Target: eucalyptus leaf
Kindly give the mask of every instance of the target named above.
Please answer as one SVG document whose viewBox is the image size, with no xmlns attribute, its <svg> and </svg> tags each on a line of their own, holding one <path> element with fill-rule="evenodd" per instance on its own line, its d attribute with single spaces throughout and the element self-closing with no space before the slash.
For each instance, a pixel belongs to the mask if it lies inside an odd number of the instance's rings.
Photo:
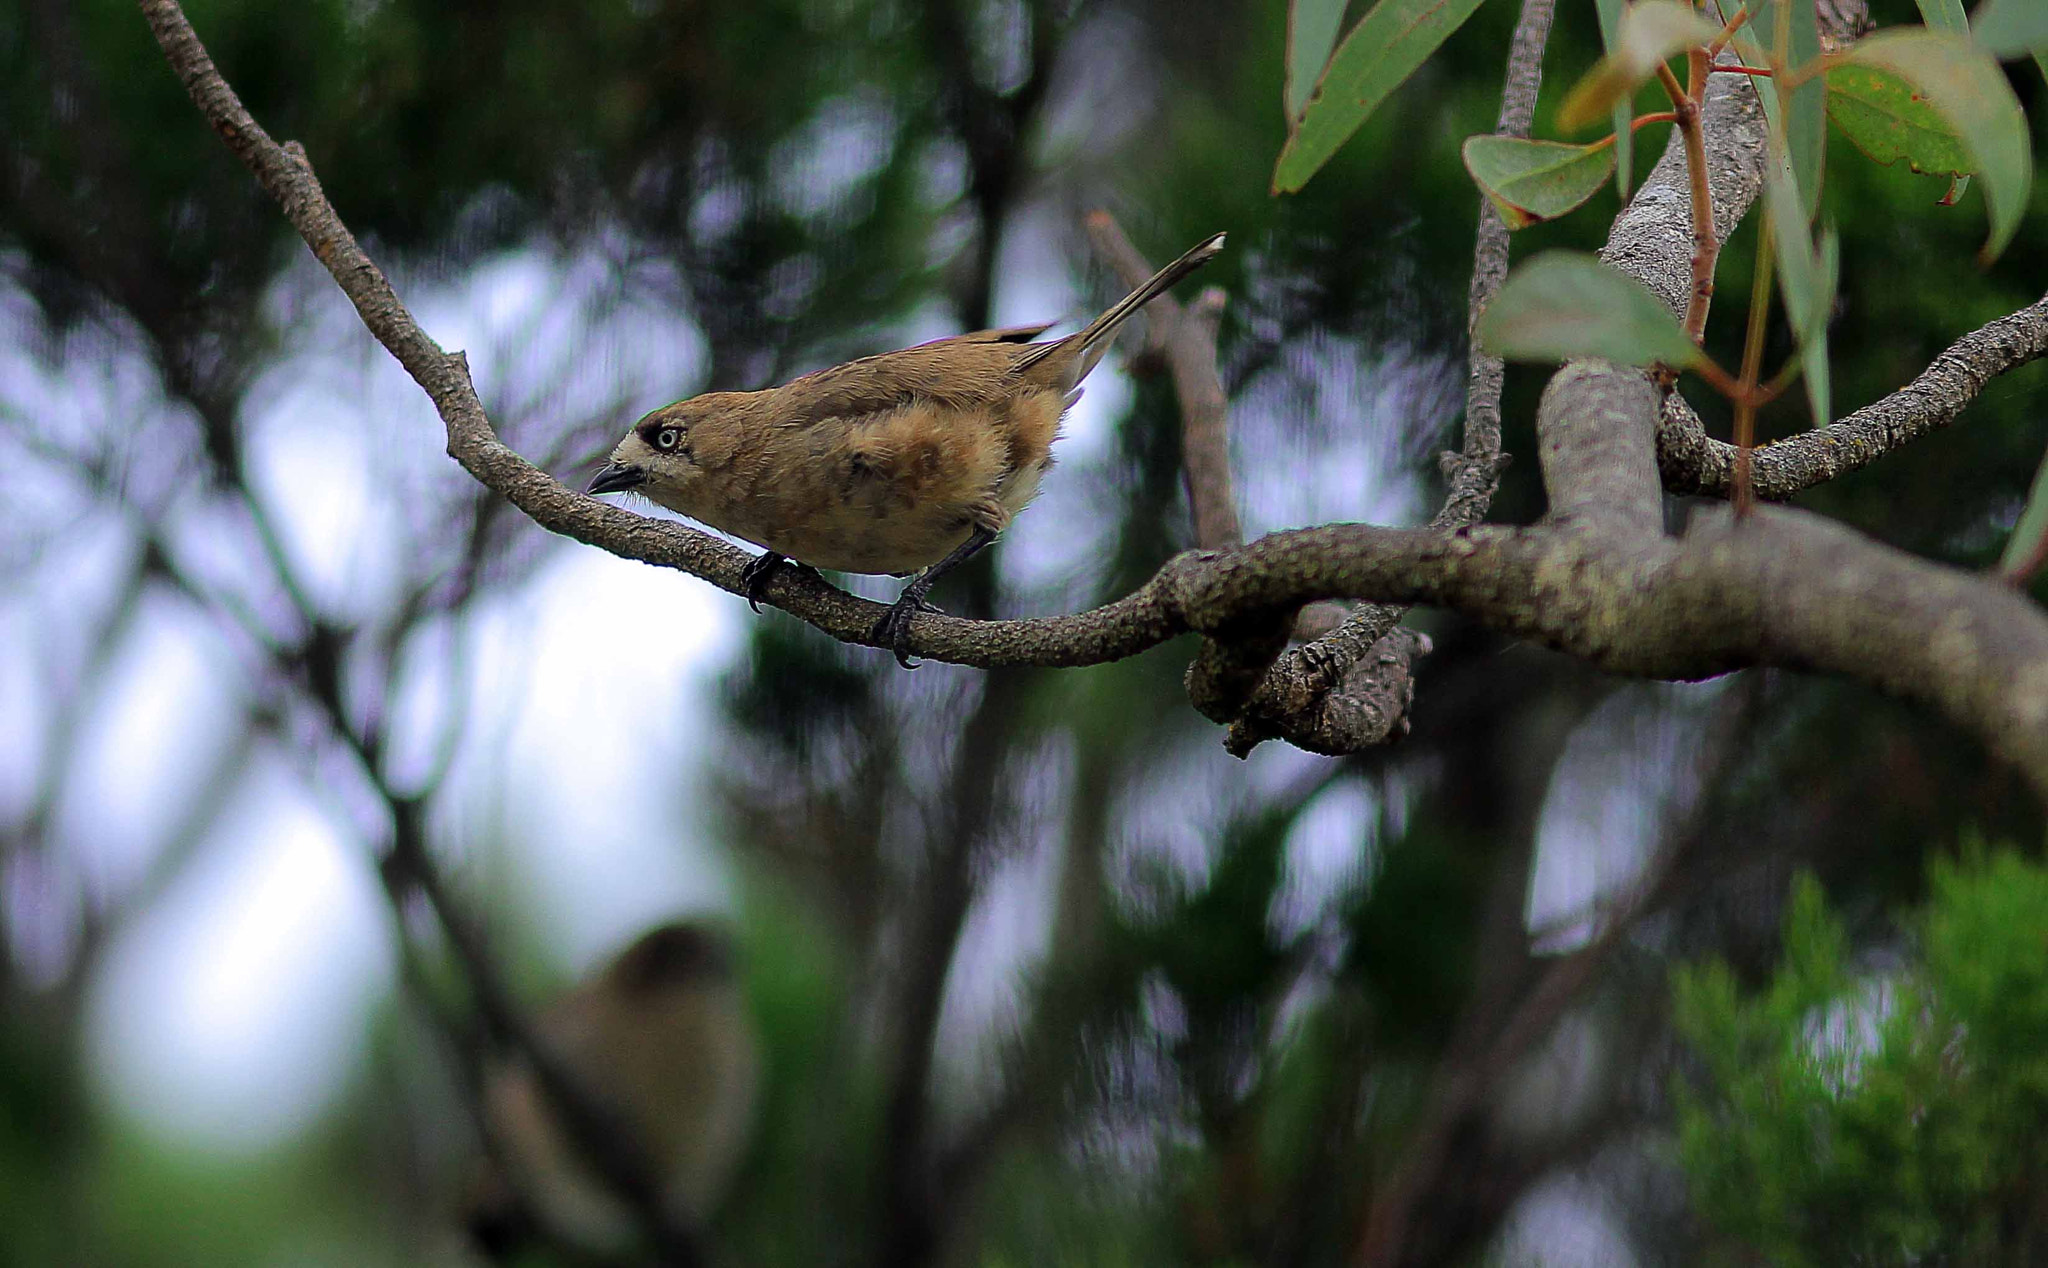
<svg viewBox="0 0 2048 1268">
<path fill-rule="evenodd" d="M 1769 128 L 1783 132 L 1804 199 L 1803 212 L 1809 222 L 1818 208 L 1824 173 L 1828 84 L 1815 75 L 1787 88 L 1785 78 L 1774 76 L 1766 89 L 1758 87 Z M 1737 34 L 1733 45 L 1746 62 L 1796 69 L 1811 66 L 1822 54 L 1815 0 L 1756 0 L 1750 6 L 1754 17 Z"/>
<path fill-rule="evenodd" d="M 1612 108 L 1611 121 L 1615 138 L 1615 173 L 1617 193 L 1625 201 L 1630 195 L 1633 171 L 1633 103 L 1631 94 L 1617 101 Z M 1604 51 L 1612 52 L 1618 40 L 1620 19 L 1623 11 L 1623 0 L 1595 0 Z"/>
<path fill-rule="evenodd" d="M 1877 164 L 1890 165 L 1903 160 L 1916 172 L 1953 178 L 1973 171 L 1970 153 L 1946 117 L 1904 79 L 1883 67 L 1846 64 L 1828 70 L 1827 113 L 1859 150 Z"/>
<path fill-rule="evenodd" d="M 1988 0 L 1979 10 L 1971 32 L 1977 43 L 1999 58 L 2015 58 L 2031 52 L 2038 58 L 2048 54 L 2048 5 L 2039 0 Z"/>
<path fill-rule="evenodd" d="M 1278 158 L 1272 185 L 1274 194 L 1298 191 L 1360 127 L 1387 97 L 1475 12 L 1482 0 L 1379 0 L 1337 48 Z"/>
<path fill-rule="evenodd" d="M 1511 229 L 1518 229 L 1565 214 L 1585 202 L 1605 183 L 1615 164 L 1614 146 L 1603 141 L 1589 146 L 1509 137 L 1484 135 L 1469 138 L 1461 149 L 1465 167 Z"/>
<path fill-rule="evenodd" d="M 1833 305 L 1838 277 L 1838 249 L 1833 232 L 1827 234 L 1817 251 L 1804 214 L 1805 201 L 1795 174 L 1781 156 L 1780 161 L 1766 164 L 1766 205 L 1769 211 L 1777 276 L 1787 318 L 1797 340 L 1799 358 L 1815 426 L 1825 424 L 1830 418 L 1830 378 L 1826 344 L 1828 317 Z"/>
<path fill-rule="evenodd" d="M 1300 117 L 1329 61 L 1346 7 L 1346 0 L 1293 0 L 1289 12 L 1285 100 L 1285 116 L 1290 123 Z"/>
<path fill-rule="evenodd" d="M 1990 236 L 1980 257 L 1988 261 L 2002 251 L 2018 228 L 2031 186 L 2032 164 L 2027 121 L 1998 63 L 1969 39 L 1923 29 L 1894 29 L 1878 32 L 1858 42 L 1843 56 L 1851 64 L 1882 67 L 1905 79 L 1925 95 L 1962 139 L 1984 191 L 1990 219 Z"/>
<path fill-rule="evenodd" d="M 1659 66 L 1682 51 L 1711 43 L 1718 35 L 1721 27 L 1699 15 L 1690 5 L 1674 0 L 1641 0 L 1621 13 L 1615 40 L 1606 55 L 1576 84 L 1558 113 L 1559 126 L 1568 130 L 1583 127 L 1632 97 L 1635 89 L 1655 75 Z"/>
<path fill-rule="evenodd" d="M 1554 362 L 1577 358 L 1596 358 L 1643 366 L 1661 364 L 1682 368 L 1702 362 L 1703 355 L 1668 308 L 1650 290 L 1587 253 L 1552 251 L 1536 256 L 1512 272 L 1478 323 L 1478 342 L 1485 351 L 1508 360 Z"/>
<path fill-rule="evenodd" d="M 1915 0 L 1926 28 L 1960 35 L 1969 35 L 1969 26 L 1961 0 Z"/>
<path fill-rule="evenodd" d="M 2044 538 L 2048 538 L 2048 454 L 2043 460 L 2032 483 L 2028 497 L 2001 556 L 1999 570 L 2008 579 L 2023 582 L 2028 579 L 2024 574 L 2027 566 L 2040 551 Z"/>
</svg>

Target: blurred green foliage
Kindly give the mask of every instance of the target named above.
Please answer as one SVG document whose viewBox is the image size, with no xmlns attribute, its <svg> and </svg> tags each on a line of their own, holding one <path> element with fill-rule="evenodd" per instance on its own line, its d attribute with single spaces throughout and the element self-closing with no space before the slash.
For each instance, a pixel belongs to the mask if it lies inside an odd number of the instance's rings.
<svg viewBox="0 0 2048 1268">
<path fill-rule="evenodd" d="M 1699 1078 L 1676 1086 L 1679 1148 L 1704 1220 L 1716 1233 L 1726 1262 L 1764 1261 L 1788 1265 L 2038 1262 L 2048 1251 L 2048 1171 L 2040 1144 L 2048 1097 L 2048 868 L 2008 850 L 1987 851 L 1966 849 L 1963 861 L 1932 860 L 1929 899 L 1908 922 L 1911 951 L 1896 968 L 1858 971 L 1848 930 L 1810 873 L 1796 880 L 1784 928 L 1784 960 L 1762 989 L 1745 993 L 1726 964 L 1714 962 L 1674 973 L 1674 1020 L 1700 1064 Z"/>
</svg>

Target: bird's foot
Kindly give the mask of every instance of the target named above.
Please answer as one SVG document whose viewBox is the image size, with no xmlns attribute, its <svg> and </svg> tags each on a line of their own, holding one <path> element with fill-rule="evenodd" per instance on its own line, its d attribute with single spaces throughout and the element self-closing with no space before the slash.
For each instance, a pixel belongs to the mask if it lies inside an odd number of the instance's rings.
<svg viewBox="0 0 2048 1268">
<path fill-rule="evenodd" d="M 817 575 L 815 569 L 772 551 L 765 551 L 746 564 L 740 576 L 743 595 L 756 614 L 760 612 L 760 602 L 765 596 L 765 588 L 779 569 L 785 566 Z"/>
<path fill-rule="evenodd" d="M 905 645 L 913 618 L 920 612 L 942 613 L 943 609 L 926 601 L 923 595 L 913 586 L 906 589 L 877 622 L 872 632 L 875 641 L 891 649 L 899 663 L 904 669 L 914 669 L 918 665 L 910 657 Z"/>
</svg>

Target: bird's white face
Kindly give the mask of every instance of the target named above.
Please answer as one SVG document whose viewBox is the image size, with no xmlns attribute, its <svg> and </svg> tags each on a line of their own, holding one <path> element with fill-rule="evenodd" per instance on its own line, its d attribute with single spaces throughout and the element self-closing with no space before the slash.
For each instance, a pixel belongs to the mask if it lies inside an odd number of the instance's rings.
<svg viewBox="0 0 2048 1268">
<path fill-rule="evenodd" d="M 681 403 L 655 410 L 637 422 L 612 451 L 607 465 L 595 475 L 585 490 L 591 495 L 632 490 L 639 492 L 658 503 L 686 514 L 690 512 L 691 490 L 702 470 L 692 454 L 689 418 Z"/>
</svg>

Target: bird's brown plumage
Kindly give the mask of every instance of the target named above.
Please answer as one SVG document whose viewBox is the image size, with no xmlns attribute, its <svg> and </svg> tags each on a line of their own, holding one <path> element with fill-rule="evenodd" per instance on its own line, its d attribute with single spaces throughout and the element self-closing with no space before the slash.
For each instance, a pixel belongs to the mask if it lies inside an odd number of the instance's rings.
<svg viewBox="0 0 2048 1268">
<path fill-rule="evenodd" d="M 1032 342 L 1048 325 L 972 332 L 834 366 L 762 391 L 709 393 L 655 410 L 635 424 L 590 486 L 593 493 L 635 488 L 661 505 L 799 562 L 835 571 L 904 574 L 957 561 L 1001 532 L 1032 498 L 1052 460 L 1051 447 L 1081 379 L 1098 363 L 1124 319 L 1221 250 L 1220 233 L 1184 254 L 1076 334 L 1044 343 Z M 922 606 L 921 585 L 897 605 Z"/>
</svg>

